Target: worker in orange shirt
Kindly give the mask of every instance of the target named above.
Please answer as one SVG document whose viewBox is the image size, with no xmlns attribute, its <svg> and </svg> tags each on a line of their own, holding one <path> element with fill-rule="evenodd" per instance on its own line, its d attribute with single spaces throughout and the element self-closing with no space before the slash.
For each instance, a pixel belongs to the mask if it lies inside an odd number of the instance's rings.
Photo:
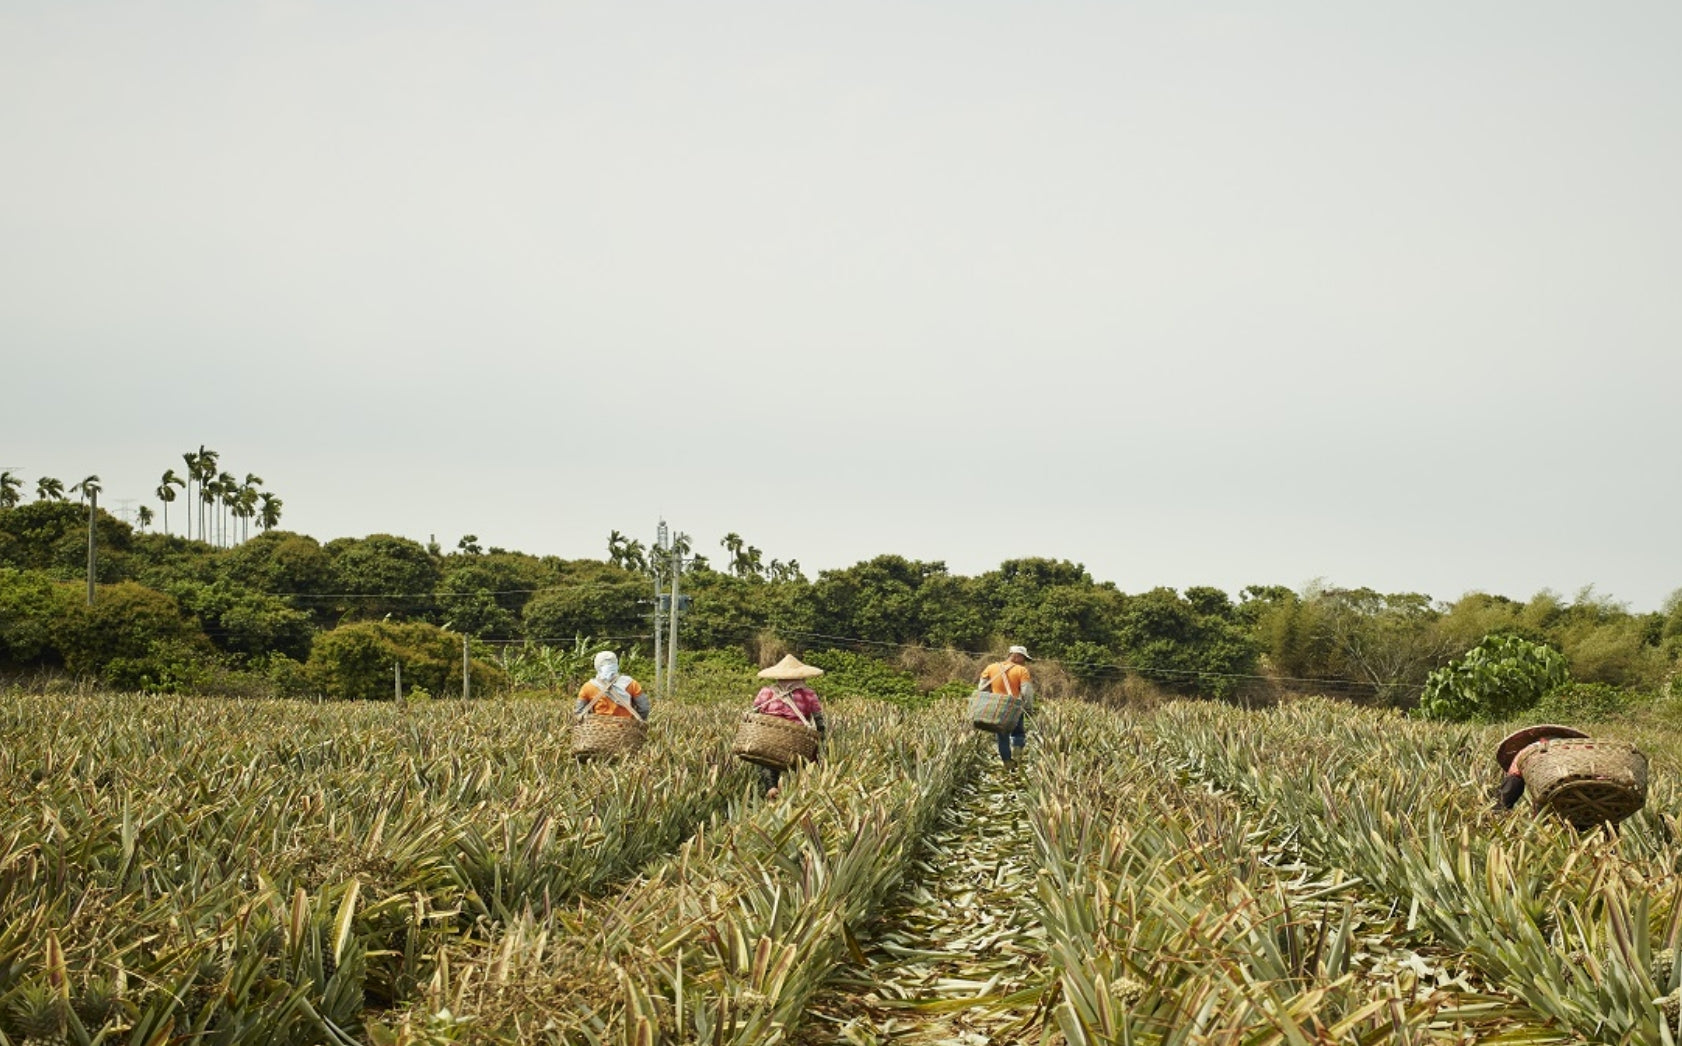
<svg viewBox="0 0 1682 1046">
<path fill-rule="evenodd" d="M 620 673 L 617 655 L 612 651 L 601 651 L 594 656 L 595 676 L 581 686 L 575 710 L 575 718 L 588 714 L 629 717 L 646 721 L 650 713 L 650 698 L 632 677 Z"/>
<path fill-rule="evenodd" d="M 996 735 L 1000 754 L 1006 768 L 1015 768 L 1013 753 L 1019 753 L 1026 744 L 1026 718 L 1033 708 L 1034 689 L 1026 662 L 1033 660 L 1024 646 L 1014 645 L 1009 647 L 1006 660 L 988 665 L 981 674 L 978 688 L 989 689 L 992 693 L 1013 695 L 1022 699 L 1022 710 L 1013 729 L 1007 733 L 1001 729 Z"/>
</svg>

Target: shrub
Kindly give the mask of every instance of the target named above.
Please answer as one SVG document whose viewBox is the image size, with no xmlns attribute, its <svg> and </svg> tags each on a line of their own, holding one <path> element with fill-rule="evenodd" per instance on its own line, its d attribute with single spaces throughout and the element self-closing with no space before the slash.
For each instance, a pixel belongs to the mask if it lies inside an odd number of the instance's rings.
<svg viewBox="0 0 1682 1046">
<path fill-rule="evenodd" d="M 209 585 L 191 581 L 179 581 L 170 586 L 169 591 L 188 612 L 192 613 L 223 650 L 248 657 L 258 657 L 275 651 L 297 660 L 307 658 L 313 634 L 310 615 L 290 607 L 280 598 L 223 579 Z"/>
<path fill-rule="evenodd" d="M 1218 603 L 1199 590 L 1197 602 L 1184 599 L 1173 589 L 1159 588 L 1126 599 L 1117 634 L 1128 664 L 1139 676 L 1171 691 L 1224 698 L 1235 694 L 1246 677 L 1256 672 L 1258 649 L 1233 610 L 1218 614 L 1205 612 Z"/>
<path fill-rule="evenodd" d="M 413 540 L 382 534 L 374 534 L 362 539 L 342 538 L 329 542 L 322 550 L 330 557 L 335 589 L 346 596 L 343 609 L 351 616 L 368 619 L 425 617 L 433 603 L 433 593 L 439 580 L 439 569 L 426 548 Z"/>
<path fill-rule="evenodd" d="M 317 638 L 304 671 L 312 687 L 332 697 L 378 701 L 394 697 L 394 665 L 401 664 L 405 687 L 423 687 L 433 693 L 461 692 L 461 637 L 430 624 L 377 621 L 342 626 Z M 473 690 L 483 695 L 489 688 L 506 686 L 507 678 L 498 667 L 476 658 L 471 663 Z"/>
<path fill-rule="evenodd" d="M 55 622 L 58 646 L 67 668 L 74 673 L 106 676 L 110 684 L 125 689 L 180 689 L 198 675 L 188 663 L 208 658 L 212 652 L 209 642 L 170 596 L 129 581 L 98 588 L 94 607 L 68 596 L 83 590 L 76 584 L 59 586 L 67 598 L 60 601 L 60 613 Z"/>
<path fill-rule="evenodd" d="M 827 697 L 839 697 L 845 695 L 859 695 L 877 698 L 905 706 L 914 706 L 926 703 L 928 699 L 918 688 L 912 676 L 868 655 L 845 650 L 832 649 L 812 652 L 801 658 L 807 663 L 823 669 L 826 674 L 816 687 Z"/>
<path fill-rule="evenodd" d="M 204 649 L 189 642 L 171 638 L 151 640 L 140 655 L 114 657 L 105 664 L 100 676 L 106 684 L 119 690 L 158 693 L 178 693 L 192 691 L 202 686 L 209 674 Z"/>
<path fill-rule="evenodd" d="M 1616 718 L 1630 711 L 1640 701 L 1640 696 L 1633 692 L 1603 683 L 1585 682 L 1570 682 L 1545 694 L 1532 711 L 1537 718 L 1550 722 L 1569 723 L 1580 721 L 1596 722 Z"/>
<path fill-rule="evenodd" d="M 541 643 L 567 642 L 582 636 L 604 637 L 603 643 L 617 642 L 621 637 L 641 635 L 649 628 L 648 609 L 642 603 L 650 594 L 649 588 L 639 579 L 625 574 L 621 580 L 602 579 L 583 583 L 570 582 L 536 593 L 523 608 L 523 630 L 528 638 Z"/>
<path fill-rule="evenodd" d="M 1503 719 L 1531 708 L 1549 691 L 1566 683 L 1568 676 L 1564 655 L 1550 646 L 1535 643 L 1515 635 L 1486 635 L 1465 657 L 1429 674 L 1419 707 L 1424 718 L 1462 721 Z"/>
<path fill-rule="evenodd" d="M 57 660 L 56 626 L 75 601 L 45 573 L 0 568 L 0 665 L 31 666 Z"/>
</svg>

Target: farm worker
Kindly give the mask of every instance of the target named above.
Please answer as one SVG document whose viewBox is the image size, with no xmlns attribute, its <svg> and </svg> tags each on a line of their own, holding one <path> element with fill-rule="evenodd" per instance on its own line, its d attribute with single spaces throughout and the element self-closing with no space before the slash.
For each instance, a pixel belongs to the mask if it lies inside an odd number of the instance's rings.
<svg viewBox="0 0 1682 1046">
<path fill-rule="evenodd" d="M 1587 734 L 1570 727 L 1551 724 L 1543 724 L 1522 729 L 1509 735 L 1499 743 L 1496 753 L 1496 762 L 1504 771 L 1503 779 L 1497 789 L 1497 803 L 1503 809 L 1510 810 L 1517 804 L 1525 789 L 1523 770 L 1525 761 L 1543 741 L 1552 738 L 1586 738 Z"/>
<path fill-rule="evenodd" d="M 1009 647 L 1007 659 L 990 664 L 982 672 L 977 688 L 988 689 L 995 694 L 1015 694 L 1023 699 L 1022 713 L 1014 729 L 1008 734 L 1001 732 L 996 735 L 1000 756 L 1006 768 L 1014 768 L 1013 749 L 1018 754 L 1025 745 L 1027 715 L 1033 711 L 1034 689 L 1026 662 L 1033 660 L 1025 646 L 1015 645 Z"/>
<path fill-rule="evenodd" d="M 598 715 L 626 717 L 646 720 L 650 713 L 650 698 L 632 677 L 620 673 L 617 654 L 612 651 L 601 651 L 594 656 L 595 676 L 581 686 L 574 717 L 581 717 L 587 713 Z"/>
<path fill-rule="evenodd" d="M 754 712 L 797 722 L 816 728 L 819 735 L 820 753 L 827 734 L 827 726 L 819 697 L 805 682 L 823 674 L 823 669 L 802 663 L 791 654 L 784 657 L 778 664 L 760 671 L 758 676 L 771 682 L 757 693 L 752 708 Z M 776 798 L 779 793 L 779 783 L 782 771 L 772 767 L 761 766 L 762 787 L 767 798 Z"/>
</svg>

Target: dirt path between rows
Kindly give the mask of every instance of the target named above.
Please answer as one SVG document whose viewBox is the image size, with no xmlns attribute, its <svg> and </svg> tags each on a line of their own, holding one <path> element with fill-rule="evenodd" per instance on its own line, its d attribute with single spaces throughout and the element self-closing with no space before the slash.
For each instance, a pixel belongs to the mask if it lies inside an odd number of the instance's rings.
<svg viewBox="0 0 1682 1046">
<path fill-rule="evenodd" d="M 1035 861 L 1021 778 L 990 759 L 959 791 L 913 865 L 902 888 L 878 920 L 860 930 L 853 960 L 838 969 L 810 1007 L 795 1042 L 803 1046 L 895 1043 L 958 1046 L 1041 1042 L 1046 1031 L 1038 1000 L 1051 972 L 1032 898 Z"/>
</svg>

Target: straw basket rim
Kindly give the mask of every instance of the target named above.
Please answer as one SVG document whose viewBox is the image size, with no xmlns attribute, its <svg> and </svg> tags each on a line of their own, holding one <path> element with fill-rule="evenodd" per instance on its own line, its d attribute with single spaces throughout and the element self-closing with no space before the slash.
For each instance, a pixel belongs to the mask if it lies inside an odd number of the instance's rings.
<svg viewBox="0 0 1682 1046">
<path fill-rule="evenodd" d="M 818 752 L 819 736 L 817 729 L 783 718 L 750 710 L 743 713 L 732 748 L 732 754 L 748 762 L 780 770 L 789 769 L 797 763 L 814 759 Z"/>
<path fill-rule="evenodd" d="M 572 753 L 579 758 L 589 758 L 626 755 L 639 750 L 647 739 L 647 723 L 634 717 L 589 714 L 575 721 L 572 727 Z"/>
<path fill-rule="evenodd" d="M 1512 732 L 1498 743 L 1495 753 L 1495 759 L 1500 769 L 1505 771 L 1519 752 L 1536 741 L 1555 738 L 1588 738 L 1587 734 L 1573 727 L 1557 724 L 1536 724 Z"/>
<path fill-rule="evenodd" d="M 1535 805 L 1557 813 L 1580 830 L 1601 823 L 1617 824 L 1644 806 L 1648 784 L 1648 760 L 1636 745 L 1624 741 L 1565 738 L 1547 740 L 1526 759 L 1522 769 L 1527 789 L 1531 789 Z"/>
</svg>

